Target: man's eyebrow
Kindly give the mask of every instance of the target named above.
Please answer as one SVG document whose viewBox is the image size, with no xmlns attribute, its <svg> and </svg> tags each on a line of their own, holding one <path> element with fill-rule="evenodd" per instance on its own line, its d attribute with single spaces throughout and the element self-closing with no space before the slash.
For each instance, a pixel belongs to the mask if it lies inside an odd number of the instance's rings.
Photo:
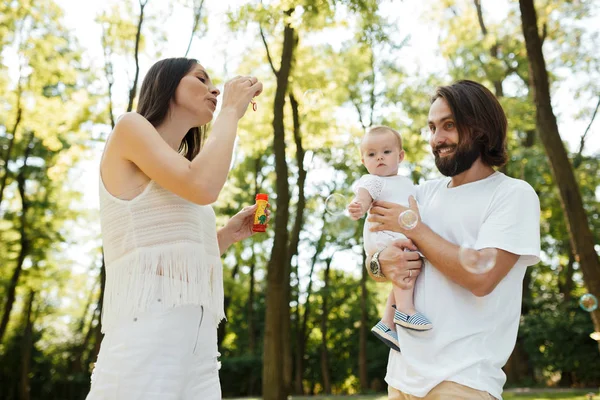
<svg viewBox="0 0 600 400">
<path fill-rule="evenodd" d="M 442 122 L 446 120 L 453 119 L 454 119 L 452 114 L 449 114 L 440 118 L 438 122 Z M 429 125 L 435 122 L 432 120 L 428 120 Z"/>
</svg>

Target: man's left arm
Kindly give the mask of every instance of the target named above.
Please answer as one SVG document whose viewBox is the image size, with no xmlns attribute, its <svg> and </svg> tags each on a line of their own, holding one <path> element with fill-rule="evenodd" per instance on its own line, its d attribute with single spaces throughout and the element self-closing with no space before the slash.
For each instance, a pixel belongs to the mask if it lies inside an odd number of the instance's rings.
<svg viewBox="0 0 600 400">
<path fill-rule="evenodd" d="M 371 211 L 370 221 L 381 223 L 374 229 L 379 230 L 388 229 L 403 233 L 411 239 L 432 265 L 450 279 L 478 296 L 490 294 L 516 263 L 521 255 L 537 258 L 539 251 L 539 200 L 531 187 L 524 182 L 521 187 L 499 194 L 492 203 L 490 212 L 480 229 L 475 248 L 479 250 L 486 248 L 496 248 L 498 252 L 494 267 L 486 273 L 474 274 L 463 268 L 459 260 L 459 246 L 448 241 L 437 234 L 419 219 L 419 224 L 412 230 L 403 229 L 397 222 L 398 215 L 407 208 L 395 207 L 390 203 L 377 202 Z M 418 206 L 412 198 L 409 207 L 418 214 Z M 536 263 L 532 261 L 528 265 Z"/>
<path fill-rule="evenodd" d="M 492 292 L 497 285 L 508 273 L 518 260 L 519 256 L 513 253 L 500 249 L 498 251 L 495 265 L 492 269 L 485 273 L 479 274 L 472 273 L 463 268 L 459 259 L 459 251 L 460 247 L 446 240 L 434 232 L 426 224 L 421 224 L 414 231 L 409 238 L 416 244 L 419 250 L 435 268 L 456 283 L 470 291 L 477 296 L 485 296 Z"/>
</svg>

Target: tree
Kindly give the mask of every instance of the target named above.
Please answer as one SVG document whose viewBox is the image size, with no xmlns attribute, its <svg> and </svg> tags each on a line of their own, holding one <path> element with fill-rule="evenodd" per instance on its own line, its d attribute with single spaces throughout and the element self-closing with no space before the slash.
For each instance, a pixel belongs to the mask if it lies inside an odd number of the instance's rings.
<svg viewBox="0 0 600 400">
<path fill-rule="evenodd" d="M 42 251 L 48 247 L 38 247 L 36 240 L 47 235 L 40 229 L 36 218 L 41 206 L 52 208 L 51 204 L 43 203 L 46 190 L 50 191 L 53 185 L 52 168 L 55 164 L 77 159 L 76 150 L 77 133 L 80 126 L 91 114 L 87 107 L 93 106 L 80 89 L 79 84 L 85 85 L 86 79 L 80 67 L 80 52 L 72 43 L 72 38 L 60 23 L 61 11 L 52 0 L 41 2 L 28 2 L 12 15 L 14 25 L 20 28 L 12 33 L 18 56 L 20 72 L 15 92 L 6 96 L 8 104 L 14 99 L 8 110 L 14 110 L 14 115 L 2 120 L 13 120 L 10 130 L 3 125 L 1 142 L 8 141 L 8 151 L 4 155 L 2 183 L 3 194 L 11 190 L 11 197 L 15 199 L 15 189 L 19 196 L 21 205 L 16 224 L 12 225 L 19 233 L 19 249 L 13 260 L 5 264 L 14 265 L 6 285 L 0 324 L 0 341 L 4 340 L 17 294 L 17 290 L 24 265 L 34 250 Z M 14 202 L 7 202 L 3 208 L 3 223 L 12 223 L 10 219 L 17 213 Z M 68 113 L 56 113 L 57 109 L 71 102 L 74 97 L 78 98 L 81 108 L 76 108 Z M 32 188 L 38 189 L 38 196 L 33 196 Z M 65 132 L 64 128 L 70 128 L 72 132 Z M 9 240 L 2 242 L 9 245 Z"/>
<path fill-rule="evenodd" d="M 115 128 L 113 93 L 114 78 L 112 57 L 119 53 L 127 55 L 131 51 L 133 56 L 135 67 L 134 77 L 128 92 L 126 112 L 131 112 L 136 98 L 140 67 L 139 58 L 143 43 L 144 37 L 142 30 L 145 16 L 144 11 L 149 0 L 139 0 L 140 11 L 137 20 L 137 25 L 122 17 L 121 10 L 118 5 L 114 7 L 108 12 L 104 11 L 97 19 L 103 29 L 102 43 L 104 58 L 104 71 L 107 84 L 107 111 L 111 130 Z M 100 291 L 94 315 L 96 322 L 92 321 L 89 328 L 92 332 L 85 335 L 85 341 L 93 337 L 93 348 L 89 356 L 90 363 L 97 358 L 103 337 L 101 319 L 106 279 L 106 266 L 102 250 L 100 273 Z M 130 8 L 126 8 L 127 12 L 131 12 Z"/>
<path fill-rule="evenodd" d="M 536 107 L 536 122 L 539 135 L 549 159 L 552 173 L 558 187 L 568 229 L 576 259 L 580 264 L 584 279 L 590 293 L 600 298 L 600 260 L 594 248 L 594 240 L 582 199 L 579 187 L 574 175 L 572 166 L 560 136 L 555 115 L 552 108 L 548 73 L 542 49 L 542 40 L 539 35 L 537 15 L 533 0 L 520 0 L 520 5 L 523 35 L 525 39 L 534 91 L 534 99 Z M 592 313 L 592 317 L 596 331 L 600 331 L 600 308 Z"/>
<path fill-rule="evenodd" d="M 285 340 L 289 337 L 289 286 L 288 282 L 289 272 L 286 261 L 288 256 L 288 236 L 287 224 L 289 217 L 288 205 L 290 196 L 289 192 L 288 169 L 285 152 L 284 108 L 288 85 L 293 63 L 293 56 L 297 41 L 295 30 L 289 20 L 284 22 L 283 42 L 279 69 L 274 70 L 277 82 L 273 111 L 273 130 L 274 134 L 273 145 L 275 157 L 275 171 L 278 177 L 276 187 L 277 196 L 276 205 L 277 212 L 274 225 L 275 237 L 271 258 L 268 265 L 267 286 L 267 304 L 265 325 L 263 371 L 263 397 L 267 400 L 279 400 L 287 397 L 288 390 L 286 386 L 285 365 L 287 361 L 284 357 L 286 350 Z M 295 10 L 290 7 L 283 12 L 285 18 L 289 18 Z"/>
</svg>

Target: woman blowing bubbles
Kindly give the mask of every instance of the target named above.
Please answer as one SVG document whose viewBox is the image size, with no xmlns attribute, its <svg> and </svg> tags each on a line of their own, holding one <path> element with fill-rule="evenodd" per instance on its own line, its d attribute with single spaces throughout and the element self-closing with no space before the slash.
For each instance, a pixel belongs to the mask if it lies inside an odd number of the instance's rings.
<svg viewBox="0 0 600 400">
<path fill-rule="evenodd" d="M 255 206 L 247 207 L 230 219 L 225 227 L 217 231 L 214 212 L 210 204 L 216 201 L 228 175 L 238 123 L 252 99 L 262 92 L 262 84 L 254 77 L 236 77 L 225 84 L 221 112 L 214 122 L 210 137 L 203 143 L 204 126 L 212 120 L 220 92 L 213 84 L 204 68 L 193 59 L 174 58 L 160 61 L 152 66 L 142 84 L 137 112 L 125 114 L 117 123 L 107 142 L 100 167 L 100 211 L 106 270 L 106 284 L 103 307 L 102 328 L 105 335 L 92 377 L 91 391 L 86 399 L 134 400 L 221 399 L 221 393 L 218 375 L 217 324 L 224 318 L 222 266 L 220 257 L 230 245 L 251 235 Z"/>
</svg>

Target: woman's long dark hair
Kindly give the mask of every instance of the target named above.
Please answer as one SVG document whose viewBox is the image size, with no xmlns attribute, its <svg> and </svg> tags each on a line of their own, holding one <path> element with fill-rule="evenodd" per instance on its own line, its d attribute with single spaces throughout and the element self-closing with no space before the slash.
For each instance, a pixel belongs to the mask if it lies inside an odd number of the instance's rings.
<svg viewBox="0 0 600 400">
<path fill-rule="evenodd" d="M 174 98 L 177 87 L 182 78 L 192 70 L 198 62 L 194 59 L 182 58 L 169 58 L 158 61 L 150 68 L 143 81 L 140 92 L 139 100 L 136 111 L 150 122 L 155 127 L 161 124 L 168 116 L 171 100 Z M 191 161 L 199 152 L 205 139 L 206 133 L 206 126 L 192 128 L 187 132 L 180 145 L 179 151 L 183 153 L 187 159 Z"/>
</svg>

